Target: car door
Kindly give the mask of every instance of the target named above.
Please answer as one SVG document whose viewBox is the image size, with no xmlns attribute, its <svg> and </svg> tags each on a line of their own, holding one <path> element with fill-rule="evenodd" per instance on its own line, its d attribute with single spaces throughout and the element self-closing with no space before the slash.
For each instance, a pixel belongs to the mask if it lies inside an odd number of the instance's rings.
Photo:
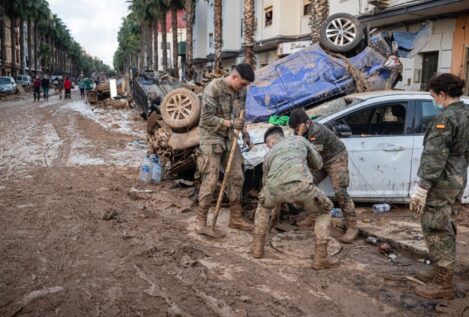
<svg viewBox="0 0 469 317">
<path fill-rule="evenodd" d="M 352 136 L 341 138 L 347 148 L 349 155 L 350 184 L 349 193 L 355 199 L 379 201 L 384 200 L 390 201 L 395 200 L 399 201 L 408 196 L 410 186 L 411 162 L 414 141 L 412 133 L 413 109 L 409 100 L 391 100 L 372 103 L 363 107 L 357 107 L 331 122 L 330 125 L 345 124 L 349 126 L 352 132 Z"/>
</svg>

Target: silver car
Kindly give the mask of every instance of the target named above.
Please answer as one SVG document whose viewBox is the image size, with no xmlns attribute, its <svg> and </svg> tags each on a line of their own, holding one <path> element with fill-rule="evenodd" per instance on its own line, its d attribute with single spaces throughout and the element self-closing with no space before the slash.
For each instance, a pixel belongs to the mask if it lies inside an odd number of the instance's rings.
<svg viewBox="0 0 469 317">
<path fill-rule="evenodd" d="M 0 79 L 0 93 L 11 94 L 15 94 L 17 91 L 17 86 L 15 81 L 12 77 L 8 76 L 1 76 Z"/>
</svg>

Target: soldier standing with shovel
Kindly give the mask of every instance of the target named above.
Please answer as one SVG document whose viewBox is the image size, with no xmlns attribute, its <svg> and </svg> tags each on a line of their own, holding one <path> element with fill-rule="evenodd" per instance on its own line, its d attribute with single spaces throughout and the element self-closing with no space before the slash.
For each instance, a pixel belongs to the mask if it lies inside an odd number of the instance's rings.
<svg viewBox="0 0 469 317">
<path fill-rule="evenodd" d="M 225 166 L 230 153 L 233 134 L 233 130 L 239 130 L 243 132 L 243 139 L 247 146 L 251 147 L 250 137 L 245 128 L 244 116 L 240 116 L 241 111 L 245 109 L 246 88 L 254 79 L 254 72 L 251 66 L 247 64 L 238 64 L 229 76 L 213 80 L 205 89 L 203 98 L 201 118 L 199 123 L 200 137 L 200 146 L 197 157 L 197 167 L 202 180 L 199 196 L 199 206 L 196 218 L 196 232 L 200 234 L 219 238 L 222 235 L 207 227 L 207 215 L 217 186 L 220 166 Z M 233 150 L 232 167 L 227 179 L 227 191 L 230 207 L 230 218 L 228 227 L 241 230 L 248 231 L 253 229 L 253 225 L 242 217 L 240 200 L 244 178 L 242 168 L 242 154 L 237 144 Z"/>
</svg>

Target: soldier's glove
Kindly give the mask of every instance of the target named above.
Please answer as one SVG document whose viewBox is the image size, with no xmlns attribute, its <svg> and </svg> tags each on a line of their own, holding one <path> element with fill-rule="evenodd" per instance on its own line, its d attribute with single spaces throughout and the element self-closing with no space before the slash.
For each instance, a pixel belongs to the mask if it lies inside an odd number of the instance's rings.
<svg viewBox="0 0 469 317">
<path fill-rule="evenodd" d="M 233 118 L 231 127 L 237 130 L 242 130 L 244 128 L 245 124 L 245 119 L 243 118 L 237 118 L 239 119 L 234 119 Z"/>
<path fill-rule="evenodd" d="M 416 185 L 411 196 L 410 205 L 410 210 L 415 212 L 419 214 L 422 214 L 426 203 L 427 196 L 428 190 L 427 190 L 423 188 L 418 185 Z"/>
<path fill-rule="evenodd" d="M 247 151 L 250 151 L 252 149 L 253 145 L 251 141 L 249 133 L 245 132 L 243 134 L 243 139 L 244 143 L 247 147 Z"/>
</svg>

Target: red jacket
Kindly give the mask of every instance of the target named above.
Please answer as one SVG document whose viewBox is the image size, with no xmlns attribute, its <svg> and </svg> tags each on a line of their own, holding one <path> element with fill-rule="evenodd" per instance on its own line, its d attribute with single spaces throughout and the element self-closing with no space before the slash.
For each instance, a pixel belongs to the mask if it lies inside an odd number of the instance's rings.
<svg viewBox="0 0 469 317">
<path fill-rule="evenodd" d="M 64 89 L 71 89 L 72 85 L 71 81 L 70 79 L 66 79 L 64 83 Z"/>
</svg>

